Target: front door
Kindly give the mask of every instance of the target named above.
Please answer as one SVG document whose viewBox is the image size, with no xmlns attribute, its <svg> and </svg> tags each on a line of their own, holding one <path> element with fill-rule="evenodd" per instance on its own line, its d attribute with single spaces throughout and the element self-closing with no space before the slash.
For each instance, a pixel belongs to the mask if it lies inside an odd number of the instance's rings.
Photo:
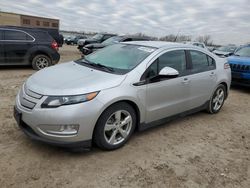
<svg viewBox="0 0 250 188">
<path fill-rule="evenodd" d="M 146 91 L 146 123 L 156 121 L 186 111 L 188 108 L 189 110 L 188 101 L 190 93 L 189 82 L 186 81 L 187 77 L 186 52 L 183 50 L 176 50 L 174 51 L 167 52 L 159 56 L 149 67 L 146 72 L 146 79 L 149 80 L 147 84 Z M 179 76 L 175 78 L 154 80 L 154 79 L 158 74 L 160 70 L 165 67 L 170 67 L 175 69 L 179 71 Z"/>
</svg>

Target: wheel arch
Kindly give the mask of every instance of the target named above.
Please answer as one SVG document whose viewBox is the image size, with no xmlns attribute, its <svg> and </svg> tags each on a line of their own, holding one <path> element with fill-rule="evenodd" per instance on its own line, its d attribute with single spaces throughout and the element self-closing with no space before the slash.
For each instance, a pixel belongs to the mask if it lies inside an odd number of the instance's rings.
<svg viewBox="0 0 250 188">
<path fill-rule="evenodd" d="M 114 101 L 111 103 L 107 105 L 103 108 L 99 114 L 99 115 L 96 121 L 95 126 L 93 130 L 93 132 L 94 133 L 96 126 L 97 123 L 99 119 L 105 110 L 112 106 L 113 105 L 118 103 L 122 103 L 123 102 L 128 104 L 135 110 L 136 116 L 136 128 L 134 129 L 138 130 L 140 124 L 141 116 L 141 112 L 137 103 L 132 100 L 128 99 L 119 99 L 121 100 Z M 93 135 L 92 133 L 92 137 Z"/>
<path fill-rule="evenodd" d="M 226 97 L 225 100 L 228 96 L 228 93 L 229 89 L 228 84 L 225 82 L 223 81 L 219 83 L 224 86 L 225 86 L 226 90 Z"/>
<path fill-rule="evenodd" d="M 34 59 L 35 56 L 40 55 L 44 55 L 50 58 L 51 62 L 52 61 L 52 57 L 49 55 L 50 54 L 43 50 L 37 50 L 30 53 L 29 63 L 31 64 L 33 59 Z"/>
</svg>

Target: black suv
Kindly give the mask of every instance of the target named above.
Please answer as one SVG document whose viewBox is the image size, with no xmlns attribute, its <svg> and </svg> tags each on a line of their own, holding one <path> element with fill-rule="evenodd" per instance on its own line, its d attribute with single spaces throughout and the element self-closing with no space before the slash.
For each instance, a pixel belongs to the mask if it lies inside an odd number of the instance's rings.
<svg viewBox="0 0 250 188">
<path fill-rule="evenodd" d="M 78 40 L 78 49 L 81 51 L 84 46 L 88 44 L 96 43 L 100 43 L 106 40 L 111 37 L 116 36 L 115 34 L 101 33 L 99 34 L 97 34 L 92 37 L 88 39 L 82 39 Z"/>
<path fill-rule="evenodd" d="M 125 36 L 114 36 L 106 40 L 101 43 L 94 43 L 86 45 L 80 50 L 83 54 L 83 55 L 87 55 L 97 50 L 113 44 L 121 42 L 136 41 L 148 41 L 152 39 L 148 37 L 133 36 L 127 35 L 123 35 Z"/>
<path fill-rule="evenodd" d="M 37 29 L 25 28 L 21 27 L 1 26 L 0 29 L 0 65 L 32 65 L 33 69 L 39 70 L 41 69 L 57 63 L 60 59 L 60 55 L 58 52 L 58 45 L 56 41 L 48 34 L 48 32 Z"/>
</svg>

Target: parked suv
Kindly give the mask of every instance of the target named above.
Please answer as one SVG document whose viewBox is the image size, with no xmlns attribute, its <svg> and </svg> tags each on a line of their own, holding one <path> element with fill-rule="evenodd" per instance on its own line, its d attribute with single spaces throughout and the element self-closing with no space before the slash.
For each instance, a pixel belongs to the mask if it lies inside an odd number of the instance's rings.
<svg viewBox="0 0 250 188">
<path fill-rule="evenodd" d="M 14 27 L 0 27 L 0 65 L 32 65 L 33 69 L 38 70 L 42 69 L 51 65 L 55 64 L 59 61 L 60 57 L 58 50 L 58 45 L 56 41 L 46 32 L 41 30 L 28 28 Z"/>
<path fill-rule="evenodd" d="M 111 37 L 116 36 L 115 34 L 101 33 L 99 34 L 97 34 L 92 37 L 93 38 L 86 39 L 82 39 L 78 40 L 78 48 L 81 52 L 81 50 L 85 45 L 95 43 L 100 43 L 106 40 Z"/>
<path fill-rule="evenodd" d="M 231 67 L 232 73 L 232 79 L 233 83 L 240 85 L 246 86 L 250 86 L 250 45 L 245 45 L 247 46 L 243 46 L 238 49 L 237 50 L 234 54 L 234 55 L 229 57 L 228 60 Z"/>
</svg>

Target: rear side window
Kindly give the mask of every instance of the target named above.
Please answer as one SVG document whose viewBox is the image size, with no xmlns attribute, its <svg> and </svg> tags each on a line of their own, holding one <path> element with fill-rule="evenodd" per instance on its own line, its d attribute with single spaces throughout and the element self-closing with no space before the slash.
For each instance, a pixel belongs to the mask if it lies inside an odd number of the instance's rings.
<svg viewBox="0 0 250 188">
<path fill-rule="evenodd" d="M 197 51 L 190 51 L 191 60 L 192 62 L 193 72 L 195 72 L 195 73 L 207 71 L 215 68 L 215 63 L 214 59 L 213 59 L 209 56 L 204 53 Z"/>
<path fill-rule="evenodd" d="M 24 32 L 20 31 L 9 30 L 5 30 L 4 33 L 4 40 L 17 41 L 32 41 L 33 39 L 32 37 Z"/>
</svg>

